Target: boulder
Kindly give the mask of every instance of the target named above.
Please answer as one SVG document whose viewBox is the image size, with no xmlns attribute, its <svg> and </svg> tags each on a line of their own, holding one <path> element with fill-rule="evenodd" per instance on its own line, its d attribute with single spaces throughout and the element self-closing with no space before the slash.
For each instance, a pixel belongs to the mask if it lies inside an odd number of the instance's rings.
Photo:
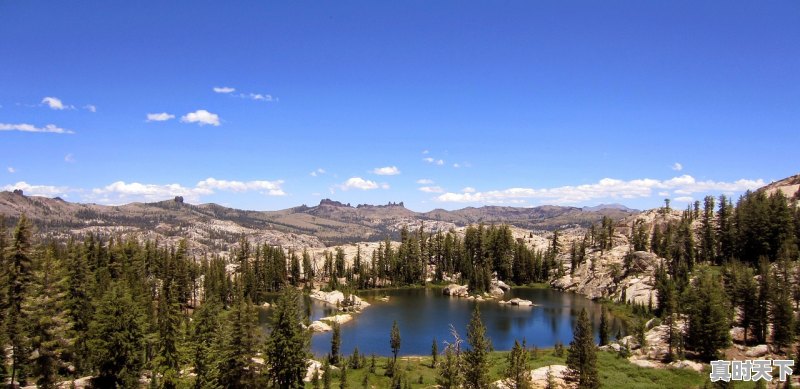
<svg viewBox="0 0 800 389">
<path fill-rule="evenodd" d="M 513 298 L 504 303 L 516 306 L 534 306 L 534 305 L 530 300 L 526 300 L 518 298 Z"/>
<path fill-rule="evenodd" d="M 769 350 L 768 346 L 766 344 L 762 344 L 749 348 L 745 353 L 745 355 L 749 357 L 762 357 L 768 354 Z"/>
<path fill-rule="evenodd" d="M 498 280 L 493 282 L 493 285 L 501 289 L 505 292 L 509 291 L 511 288 L 509 285 L 502 281 Z"/>
<path fill-rule="evenodd" d="M 547 387 L 547 377 L 549 371 L 553 377 L 557 388 L 566 388 L 568 387 L 565 382 L 564 377 L 568 370 L 567 366 L 563 365 L 550 365 L 548 366 L 542 367 L 531 371 L 531 379 L 534 387 Z"/>
<path fill-rule="evenodd" d="M 315 332 L 325 332 L 332 331 L 332 327 L 326 323 L 319 321 L 314 321 L 314 322 L 310 324 L 308 328 L 312 331 Z"/>
<path fill-rule="evenodd" d="M 451 284 L 443 289 L 443 293 L 446 295 L 462 297 L 468 296 L 468 286 L 466 285 Z"/>
<path fill-rule="evenodd" d="M 319 321 L 335 323 L 342 324 L 351 321 L 353 318 L 353 316 L 349 314 L 340 314 L 342 315 L 337 315 L 325 317 L 321 318 Z"/>
<path fill-rule="evenodd" d="M 496 286 L 492 286 L 489 291 L 489 294 L 494 297 L 499 297 L 503 296 L 505 292 L 500 288 Z"/>
<path fill-rule="evenodd" d="M 687 369 L 702 373 L 704 369 L 705 365 L 704 364 L 688 360 L 682 360 L 678 361 L 675 361 L 667 365 L 671 368 Z"/>
</svg>

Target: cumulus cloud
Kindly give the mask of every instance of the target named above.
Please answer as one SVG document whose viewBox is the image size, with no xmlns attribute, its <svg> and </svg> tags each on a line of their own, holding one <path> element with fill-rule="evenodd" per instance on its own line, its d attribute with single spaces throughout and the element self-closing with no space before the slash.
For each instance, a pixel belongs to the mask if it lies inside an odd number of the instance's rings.
<svg viewBox="0 0 800 389">
<path fill-rule="evenodd" d="M 383 186 L 375 182 L 370 180 L 366 180 L 360 177 L 351 177 L 346 181 L 342 184 L 338 186 L 341 190 L 357 189 L 364 190 L 371 190 L 376 189 Z M 388 189 L 387 185 L 384 189 Z"/>
<path fill-rule="evenodd" d="M 70 134 L 75 134 L 72 130 L 61 128 L 53 124 L 48 124 L 43 127 L 37 127 L 33 125 L 25 123 L 14 124 L 6 123 L 0 123 L 0 131 L 15 131 L 28 132 L 47 133 Z"/>
<path fill-rule="evenodd" d="M 196 123 L 202 126 L 207 125 L 220 126 L 220 119 L 218 115 L 210 112 L 206 110 L 201 109 L 194 112 L 188 113 L 180 118 L 181 122 L 190 123 Z"/>
<path fill-rule="evenodd" d="M 476 191 L 476 189 L 472 187 L 466 187 L 462 189 L 462 192 L 467 193 L 475 193 Z"/>
<path fill-rule="evenodd" d="M 424 186 L 417 189 L 419 190 L 426 193 L 443 193 L 444 189 L 438 186 Z"/>
<path fill-rule="evenodd" d="M 415 182 L 418 184 L 425 185 L 429 185 L 434 183 L 434 181 L 430 179 L 420 179 Z"/>
<path fill-rule="evenodd" d="M 226 94 L 234 92 L 237 89 L 230 87 L 215 87 L 214 86 L 213 91 L 217 93 Z"/>
<path fill-rule="evenodd" d="M 511 203 L 522 200 L 534 199 L 553 204 L 570 204 L 599 199 L 630 199 L 651 197 L 655 192 L 670 191 L 681 194 L 704 193 L 715 192 L 732 193 L 755 189 L 766 184 L 762 179 L 754 180 L 742 179 L 732 182 L 724 182 L 708 180 L 700 181 L 689 175 L 684 175 L 665 180 L 659 180 L 646 178 L 627 181 L 605 178 L 596 183 L 573 186 L 565 186 L 550 188 L 512 188 L 482 192 L 444 193 L 435 198 L 441 202 L 468 203 Z"/>
<path fill-rule="evenodd" d="M 269 181 L 262 180 L 250 181 L 237 181 L 219 180 L 212 178 L 208 178 L 196 184 L 196 189 L 203 190 L 218 190 L 238 192 L 254 191 L 259 191 L 263 194 L 274 196 L 283 196 L 287 194 L 282 190 L 281 186 L 284 182 L 283 180 Z"/>
<path fill-rule="evenodd" d="M 680 163 L 676 162 L 672 165 L 671 169 L 675 171 L 682 171 L 683 169 L 683 165 Z"/>
<path fill-rule="evenodd" d="M 323 168 L 319 168 L 309 173 L 312 177 L 317 177 L 317 176 L 325 174 L 326 172 Z"/>
<path fill-rule="evenodd" d="M 371 173 L 378 175 L 396 175 L 400 174 L 400 170 L 395 166 L 388 166 L 386 167 L 382 167 L 373 169 Z"/>
<path fill-rule="evenodd" d="M 68 187 L 43 185 L 32 185 L 22 181 L 1 187 L 3 191 L 12 191 L 18 189 L 23 190 L 24 194 L 28 195 L 50 197 L 67 197 L 68 192 L 72 191 Z"/>
<path fill-rule="evenodd" d="M 53 97 L 44 97 L 41 102 L 41 104 L 46 105 L 51 109 L 56 110 L 74 109 L 74 106 L 69 105 L 65 105 L 59 98 Z"/>
<path fill-rule="evenodd" d="M 438 165 L 440 166 L 444 164 L 444 160 L 440 159 L 435 159 L 431 157 L 422 158 L 424 159 L 422 160 L 428 163 Z"/>
<path fill-rule="evenodd" d="M 183 196 L 188 202 L 199 202 L 201 197 L 213 194 L 220 191 L 237 193 L 255 191 L 268 196 L 282 196 L 287 195 L 282 189 L 283 180 L 269 181 L 259 180 L 247 181 L 221 180 L 210 177 L 199 182 L 193 187 L 188 187 L 177 183 L 169 184 L 147 184 L 135 182 L 129 183 L 120 180 L 100 188 L 92 189 L 89 195 L 85 196 L 87 200 L 95 201 L 105 204 L 121 204 L 133 201 L 140 201 L 149 202 L 165 200 L 177 196 Z"/>
<path fill-rule="evenodd" d="M 162 121 L 166 121 L 175 118 L 175 115 L 164 112 L 160 113 L 148 113 L 147 116 L 147 122 Z"/>
</svg>

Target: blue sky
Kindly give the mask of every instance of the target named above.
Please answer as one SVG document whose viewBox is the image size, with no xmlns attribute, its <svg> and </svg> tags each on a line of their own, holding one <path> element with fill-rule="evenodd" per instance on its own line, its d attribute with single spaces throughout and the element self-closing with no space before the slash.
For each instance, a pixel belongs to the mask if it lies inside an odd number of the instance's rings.
<svg viewBox="0 0 800 389">
<path fill-rule="evenodd" d="M 679 203 L 718 193 L 735 194 L 799 172 L 800 106 L 800 3 L 795 1 L 757 2 L 532 2 L 528 1 L 290 2 L 86 2 L 0 1 L 0 189 L 23 188 L 26 193 L 108 204 L 161 200 L 180 194 L 193 203 L 214 202 L 240 208 L 266 210 L 316 203 L 326 197 L 355 204 L 403 201 L 414 211 L 496 204 L 527 206 L 546 204 L 581 205 L 616 202 L 639 208 L 658 206 L 666 196 Z"/>
</svg>

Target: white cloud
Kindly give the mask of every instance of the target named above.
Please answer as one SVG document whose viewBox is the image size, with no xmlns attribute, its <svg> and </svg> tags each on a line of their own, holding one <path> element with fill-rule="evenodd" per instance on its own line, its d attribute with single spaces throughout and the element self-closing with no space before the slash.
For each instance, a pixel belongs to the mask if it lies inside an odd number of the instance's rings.
<svg viewBox="0 0 800 389">
<path fill-rule="evenodd" d="M 43 127 L 35 127 L 34 125 L 23 123 L 18 124 L 0 123 L 0 131 L 13 131 L 30 132 L 47 133 L 70 134 L 74 134 L 73 130 L 70 130 L 58 127 L 52 124 L 48 124 Z"/>
<path fill-rule="evenodd" d="M 97 112 L 97 108 L 95 105 L 89 104 L 84 106 L 83 107 L 83 108 L 93 113 L 95 113 Z"/>
<path fill-rule="evenodd" d="M 197 183 L 194 187 L 187 187 L 180 184 L 146 184 L 135 182 L 129 183 L 118 181 L 104 187 L 92 189 L 86 199 L 105 204 L 122 204 L 134 201 L 140 201 L 149 202 L 165 200 L 177 196 L 183 196 L 188 202 L 199 202 L 201 197 L 214 194 L 218 191 L 233 192 L 238 193 L 256 191 L 264 195 L 273 196 L 283 196 L 287 194 L 281 188 L 284 181 L 280 180 L 272 181 L 257 180 L 253 181 L 242 181 L 220 180 L 210 177 Z"/>
<path fill-rule="evenodd" d="M 180 118 L 181 122 L 190 123 L 197 123 L 202 126 L 207 124 L 215 126 L 220 126 L 220 121 L 219 116 L 206 110 L 201 109 L 194 112 L 188 113 Z"/>
<path fill-rule="evenodd" d="M 283 180 L 269 181 L 262 180 L 248 181 L 245 182 L 241 181 L 218 180 L 213 178 L 208 178 L 196 184 L 196 189 L 203 191 L 208 190 L 213 192 L 213 190 L 218 190 L 238 192 L 243 192 L 255 190 L 267 195 L 274 196 L 283 196 L 287 194 L 282 190 L 281 186 L 284 182 Z"/>
<path fill-rule="evenodd" d="M 360 177 L 351 177 L 344 183 L 338 186 L 342 190 L 356 189 L 365 190 L 369 190 L 376 189 L 382 186 L 377 183 L 370 180 L 366 180 Z"/>
<path fill-rule="evenodd" d="M 689 196 L 680 196 L 682 197 L 677 197 L 673 200 L 676 202 L 690 203 L 694 201 L 693 197 Z"/>
<path fill-rule="evenodd" d="M 9 173 L 14 174 L 16 171 L 17 170 L 13 167 L 7 167 L 8 174 Z"/>
<path fill-rule="evenodd" d="M 443 193 L 444 189 L 438 186 L 424 186 L 417 189 L 419 190 L 426 193 Z"/>
<path fill-rule="evenodd" d="M 147 122 L 160 121 L 166 121 L 175 118 L 175 115 L 164 112 L 160 113 L 148 113 L 147 116 Z"/>
<path fill-rule="evenodd" d="M 253 93 L 250 93 L 246 94 L 239 94 L 239 97 L 247 99 L 249 99 L 257 101 L 262 101 L 271 102 L 275 100 L 272 95 L 267 94 Z"/>
<path fill-rule="evenodd" d="M 475 193 L 476 191 L 477 190 L 473 187 L 466 187 L 462 189 L 462 192 L 467 193 Z"/>
<path fill-rule="evenodd" d="M 671 169 L 675 171 L 679 171 L 683 170 L 683 167 L 681 163 L 680 163 L 677 162 L 672 165 Z"/>
<path fill-rule="evenodd" d="M 24 194 L 28 195 L 50 197 L 67 197 L 67 193 L 71 191 L 68 187 L 64 187 L 43 185 L 31 185 L 23 181 L 21 181 L 14 184 L 7 185 L 1 188 L 4 191 L 12 191 L 18 189 L 23 190 Z"/>
<path fill-rule="evenodd" d="M 444 161 L 441 159 L 435 159 L 431 157 L 425 157 L 427 158 L 423 158 L 423 161 L 440 166 L 444 164 Z"/>
<path fill-rule="evenodd" d="M 310 173 L 310 174 L 312 177 L 316 177 L 320 175 L 322 175 L 326 173 L 325 169 L 321 168 L 318 168 Z"/>
<path fill-rule="evenodd" d="M 661 191 L 657 193 L 659 194 L 658 195 L 663 197 L 668 196 L 671 194 L 667 191 Z"/>
<path fill-rule="evenodd" d="M 65 105 L 59 98 L 53 97 L 46 97 L 42 99 L 41 104 L 47 105 L 50 109 L 57 110 L 74 109 L 74 106 L 70 105 Z"/>
<path fill-rule="evenodd" d="M 395 166 L 388 166 L 386 167 L 382 167 L 373 169 L 371 173 L 378 175 L 396 175 L 400 174 L 400 170 Z"/>
<path fill-rule="evenodd" d="M 418 184 L 425 185 L 429 185 L 434 183 L 434 181 L 430 179 L 420 179 L 415 182 Z"/>
<path fill-rule="evenodd" d="M 214 87 L 213 90 L 214 92 L 219 93 L 225 94 L 234 92 L 237 89 L 230 87 Z"/>
<path fill-rule="evenodd" d="M 535 199 L 553 204 L 570 204 L 599 199 L 627 199 L 651 197 L 654 192 L 670 191 L 679 192 L 687 194 L 716 192 L 731 193 L 755 189 L 766 184 L 762 179 L 754 180 L 741 179 L 733 182 L 699 181 L 688 175 L 684 175 L 666 180 L 644 179 L 638 179 L 627 181 L 608 178 L 602 179 L 596 183 L 573 186 L 566 186 L 551 188 L 513 188 L 483 192 L 445 193 L 436 198 L 441 202 L 470 203 L 507 203 L 527 199 Z"/>
<path fill-rule="evenodd" d="M 65 162 L 70 163 L 74 163 L 75 161 L 74 155 L 71 153 L 69 153 L 65 155 L 64 160 Z"/>
<path fill-rule="evenodd" d="M 422 151 L 422 154 L 425 155 L 429 154 L 429 150 L 426 149 Z"/>
<path fill-rule="evenodd" d="M 454 163 L 453 166 L 455 168 L 459 168 L 462 166 L 458 163 Z"/>
</svg>

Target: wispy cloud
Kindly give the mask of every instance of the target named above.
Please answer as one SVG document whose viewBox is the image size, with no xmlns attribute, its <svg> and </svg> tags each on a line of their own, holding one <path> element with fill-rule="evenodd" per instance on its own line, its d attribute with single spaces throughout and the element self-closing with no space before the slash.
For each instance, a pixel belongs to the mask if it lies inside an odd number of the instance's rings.
<svg viewBox="0 0 800 389">
<path fill-rule="evenodd" d="M 7 167 L 7 169 L 8 173 L 12 174 L 16 173 L 16 169 L 13 167 L 9 167 L 11 166 Z"/>
<path fill-rule="evenodd" d="M 64 160 L 65 162 L 70 163 L 74 163 L 75 161 L 74 155 L 71 153 L 69 153 L 65 155 Z"/>
<path fill-rule="evenodd" d="M 152 122 L 157 121 L 155 122 L 166 121 L 175 118 L 175 115 L 164 112 L 160 113 L 149 113 L 145 116 L 147 116 L 147 122 Z"/>
<path fill-rule="evenodd" d="M 555 204 L 570 204 L 599 199 L 630 199 L 651 197 L 654 193 L 664 191 L 672 191 L 678 194 L 688 195 L 695 193 L 704 193 L 715 192 L 732 193 L 755 189 L 766 184 L 762 179 L 755 180 L 743 179 L 732 182 L 708 181 L 699 181 L 688 175 L 684 175 L 665 180 L 659 180 L 646 178 L 627 181 L 605 178 L 596 183 L 574 186 L 566 186 L 551 188 L 513 188 L 483 192 L 444 193 L 436 198 L 439 202 L 470 203 L 517 203 L 521 201 L 532 199 Z"/>
<path fill-rule="evenodd" d="M 320 175 L 322 175 L 326 173 L 326 170 L 322 168 L 319 168 L 309 173 L 311 177 L 316 177 Z"/>
<path fill-rule="evenodd" d="M 14 124 L 6 123 L 0 123 L 0 131 L 16 131 L 27 132 L 46 133 L 69 134 L 75 134 L 72 130 L 65 129 L 57 126 L 53 124 L 48 124 L 43 127 L 37 127 L 33 125 L 25 123 Z"/>
<path fill-rule="evenodd" d="M 242 98 L 247 99 L 258 101 L 272 102 L 276 100 L 273 96 L 269 94 L 252 93 L 248 93 L 246 94 L 242 93 L 238 95 L 238 96 Z"/>
<path fill-rule="evenodd" d="M 207 125 L 220 126 L 220 119 L 218 115 L 210 112 L 206 110 L 201 109 L 194 112 L 188 113 L 180 118 L 181 122 L 190 123 L 196 123 L 202 126 Z"/>
<path fill-rule="evenodd" d="M 85 109 L 90 112 L 95 113 L 97 112 L 97 108 L 96 106 L 91 104 L 86 104 L 88 105 L 85 105 L 81 108 Z"/>
<path fill-rule="evenodd" d="M 443 193 L 444 189 L 438 186 L 424 186 L 417 189 L 419 190 L 426 193 Z"/>
<path fill-rule="evenodd" d="M 71 105 L 67 105 L 62 102 L 59 98 L 53 97 L 44 97 L 41 102 L 41 104 L 46 105 L 51 109 L 56 110 L 74 109 L 75 107 Z"/>
<path fill-rule="evenodd" d="M 438 166 L 444 165 L 444 160 L 440 159 L 436 159 L 431 157 L 430 157 L 423 158 L 423 162 L 424 161 L 431 164 L 440 165 Z"/>
<path fill-rule="evenodd" d="M 371 173 L 378 175 L 396 175 L 400 174 L 400 170 L 395 166 L 388 166 L 386 167 L 382 167 L 373 169 Z"/>
<path fill-rule="evenodd" d="M 429 185 L 434 183 L 434 181 L 430 179 L 420 179 L 416 181 L 417 184 L 424 185 Z"/>
<path fill-rule="evenodd" d="M 366 180 L 360 177 L 352 177 L 345 181 L 343 184 L 336 186 L 340 189 L 346 191 L 350 189 L 369 190 L 377 189 L 379 188 L 388 189 L 388 184 L 378 184 L 376 181 Z"/>
<path fill-rule="evenodd" d="M 675 171 L 682 171 L 683 169 L 683 165 L 680 163 L 676 162 L 672 165 L 671 169 Z"/>
<path fill-rule="evenodd" d="M 214 86 L 213 91 L 217 93 L 226 94 L 230 93 L 235 92 L 236 89 L 231 87 L 225 87 L 227 86 L 223 87 L 215 87 Z"/>
<path fill-rule="evenodd" d="M 462 192 L 467 193 L 475 193 L 476 191 L 477 190 L 473 187 L 466 187 L 462 189 Z"/>
</svg>

